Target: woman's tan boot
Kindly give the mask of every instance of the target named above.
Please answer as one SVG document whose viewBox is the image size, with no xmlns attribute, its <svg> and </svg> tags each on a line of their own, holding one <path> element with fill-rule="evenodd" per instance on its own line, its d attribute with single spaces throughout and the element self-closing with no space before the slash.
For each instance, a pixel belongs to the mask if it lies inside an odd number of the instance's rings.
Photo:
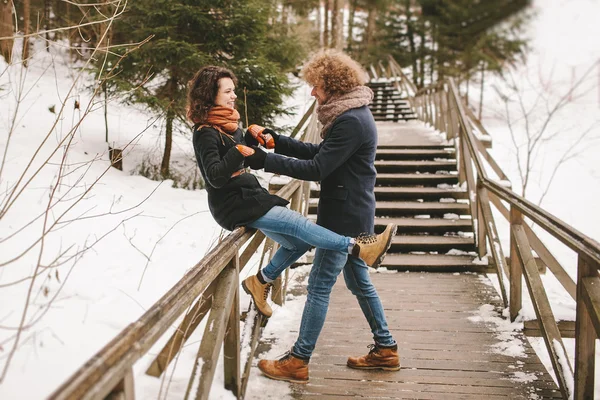
<svg viewBox="0 0 600 400">
<path fill-rule="evenodd" d="M 389 223 L 383 233 L 376 235 L 361 235 L 355 239 L 355 244 L 352 250 L 352 255 L 362 259 L 369 266 L 373 268 L 378 268 L 384 258 L 387 251 L 391 245 L 392 240 L 396 233 L 397 228 L 396 224 Z"/>
<path fill-rule="evenodd" d="M 242 286 L 246 293 L 247 293 L 251 296 L 256 307 L 259 312 L 263 315 L 268 318 L 272 316 L 272 310 L 270 306 L 267 302 L 268 295 L 272 284 L 270 283 L 266 283 L 264 284 L 260 282 L 256 275 L 253 275 L 242 281 Z"/>
</svg>

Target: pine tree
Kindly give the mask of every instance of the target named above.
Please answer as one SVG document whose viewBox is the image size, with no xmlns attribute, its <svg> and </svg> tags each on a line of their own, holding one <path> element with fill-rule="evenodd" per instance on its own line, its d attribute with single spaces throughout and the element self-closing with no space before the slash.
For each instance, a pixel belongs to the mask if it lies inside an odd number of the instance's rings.
<svg viewBox="0 0 600 400">
<path fill-rule="evenodd" d="M 293 47 L 293 42 L 282 40 L 275 43 L 269 40 L 269 35 L 275 36 L 267 22 L 274 11 L 271 3 L 259 0 L 138 0 L 129 4 L 129 9 L 115 26 L 112 39 L 118 43 L 137 43 L 149 38 L 148 42 L 118 61 L 131 47 L 122 46 L 115 54 L 110 56 L 112 78 L 108 82 L 110 92 L 124 95 L 127 101 L 144 104 L 165 117 L 165 147 L 160 171 L 163 178 L 169 178 L 169 165 L 174 123 L 178 120 L 183 122 L 187 82 L 200 67 L 211 64 L 229 67 L 238 77 L 238 106 L 243 117 L 245 105 L 243 92 L 247 91 L 248 115 L 249 123 L 271 124 L 274 116 L 286 112 L 282 107 L 282 97 L 292 92 L 281 64 L 290 64 L 289 59 L 278 64 L 273 50 L 285 45 Z"/>
</svg>

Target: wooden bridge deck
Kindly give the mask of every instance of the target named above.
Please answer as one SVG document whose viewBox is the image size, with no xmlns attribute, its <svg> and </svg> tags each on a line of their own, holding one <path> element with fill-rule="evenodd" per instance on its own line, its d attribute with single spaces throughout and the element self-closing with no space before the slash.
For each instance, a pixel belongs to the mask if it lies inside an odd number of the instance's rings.
<svg viewBox="0 0 600 400">
<path fill-rule="evenodd" d="M 508 323 L 500 316 L 501 302 L 485 275 L 470 273 L 372 273 L 372 279 L 383 302 L 390 329 L 399 345 L 402 369 L 397 372 L 361 371 L 348 368 L 345 364 L 348 356 L 367 353 L 366 345 L 372 343 L 371 333 L 355 298 L 345 287 L 343 279 L 339 278 L 332 294 L 329 312 L 324 328 L 310 363 L 310 383 L 306 385 L 291 385 L 294 399 L 339 399 L 351 397 L 361 397 L 375 399 L 561 399 L 560 392 L 521 332 L 497 328 Z M 507 346 L 513 346 L 506 352 L 522 353 L 514 357 L 503 353 Z"/>
<path fill-rule="evenodd" d="M 371 274 L 373 281 L 381 297 L 391 331 L 399 345 L 402 368 L 399 372 L 361 371 L 346 367 L 347 356 L 367 353 L 367 344 L 372 343 L 371 333 L 354 296 L 346 289 L 341 277 L 333 291 L 327 319 L 310 364 L 310 383 L 306 385 L 291 385 L 293 397 L 299 399 L 345 399 L 349 397 L 359 397 L 375 399 L 547 399 L 562 398 L 559 390 L 522 333 L 500 315 L 502 308 L 501 300 L 485 275 L 471 272 L 450 273 L 428 272 L 392 272 Z M 442 137 L 420 121 L 410 121 L 403 123 L 378 122 L 380 147 L 399 148 L 438 146 L 444 143 Z M 456 264 L 466 265 L 457 271 L 469 271 L 470 260 Z M 378 210 L 378 216 L 389 218 L 385 211 Z M 428 257 L 449 258 L 442 253 Z M 388 258 L 411 255 L 388 254 Z M 402 264 L 391 267 L 402 270 Z M 299 327 L 295 326 L 289 330 L 296 332 Z"/>
</svg>

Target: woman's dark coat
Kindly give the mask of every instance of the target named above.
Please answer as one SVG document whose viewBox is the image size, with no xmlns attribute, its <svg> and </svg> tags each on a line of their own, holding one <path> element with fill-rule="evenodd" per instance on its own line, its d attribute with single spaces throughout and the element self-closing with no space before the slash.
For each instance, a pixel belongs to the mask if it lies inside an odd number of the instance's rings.
<svg viewBox="0 0 600 400">
<path fill-rule="evenodd" d="M 373 233 L 376 203 L 374 193 L 376 170 L 374 166 L 377 144 L 377 132 L 374 119 L 367 105 L 342 113 L 334 122 L 320 144 L 305 143 L 282 135 L 278 140 L 275 150 L 277 154 L 268 153 L 265 162 L 265 171 L 276 173 L 308 181 L 321 181 L 321 189 L 318 210 L 317 223 L 322 226 L 340 234 L 354 237 L 361 233 Z"/>
<path fill-rule="evenodd" d="M 211 213 L 218 224 L 227 230 L 233 230 L 237 227 L 247 225 L 262 216 L 273 207 L 279 205 L 284 207 L 289 202 L 277 196 L 269 194 L 267 190 L 263 188 L 253 174 L 247 173 L 231 178 L 233 173 L 243 168 L 244 156 L 233 146 L 243 142 L 243 132 L 239 129 L 233 133 L 231 138 L 211 127 L 204 127 L 199 130 L 194 129 L 193 144 L 198 165 L 205 182 L 208 195 L 208 202 Z"/>
</svg>

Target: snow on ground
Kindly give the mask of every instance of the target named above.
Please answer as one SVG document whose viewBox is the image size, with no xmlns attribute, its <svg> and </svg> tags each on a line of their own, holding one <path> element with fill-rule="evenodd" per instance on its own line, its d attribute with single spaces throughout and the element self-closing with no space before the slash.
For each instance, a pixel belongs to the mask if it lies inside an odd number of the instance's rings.
<svg viewBox="0 0 600 400">
<path fill-rule="evenodd" d="M 536 1 L 532 4 L 536 14 L 526 29 L 531 41 L 526 65 L 518 66 L 512 73 L 517 84 L 522 88 L 523 100 L 526 110 L 531 111 L 528 123 L 534 128 L 539 127 L 548 114 L 546 107 L 554 105 L 586 72 L 591 71 L 563 108 L 558 111 L 548 126 L 547 135 L 554 135 L 552 140 L 542 141 L 532 171 L 526 197 L 537 204 L 550 181 L 551 185 L 541 204 L 544 209 L 595 240 L 600 239 L 600 212 L 596 206 L 600 195 L 600 168 L 597 157 L 600 141 L 600 65 L 596 64 L 600 59 L 600 44 L 596 39 L 600 34 L 600 27 L 595 21 L 600 12 L 600 2 L 592 0 L 568 1 L 564 0 Z M 483 123 L 493 138 L 492 155 L 512 180 L 514 190 L 520 193 L 520 183 L 515 144 L 508 128 L 505 106 L 497 94 L 496 88 L 506 92 L 506 86 L 498 79 L 488 81 L 494 89 L 485 91 Z M 542 277 L 557 320 L 575 320 L 575 303 L 549 271 Z M 533 227 L 542 240 L 572 277 L 576 278 L 577 255 L 541 229 Z M 525 152 L 525 120 L 520 117 L 519 104 L 515 103 L 509 109 L 521 158 Z M 509 250 L 509 226 L 498 212 L 494 214 L 503 248 Z M 542 339 L 529 339 L 548 369 L 552 370 Z M 536 318 L 524 284 L 524 302 L 521 317 L 526 320 Z M 574 157 L 563 164 L 551 179 L 554 167 L 572 145 Z M 564 341 L 570 360 L 574 355 L 574 340 L 568 339 Z M 492 274 L 491 278 L 498 291 L 497 277 Z M 475 89 L 471 94 L 471 99 L 479 99 Z M 577 140 L 584 132 L 588 132 L 579 144 Z M 596 396 L 600 397 L 600 388 L 598 384 Z M 600 352 L 596 356 L 600 363 Z M 596 381 L 600 378 L 597 372 Z"/>
<path fill-rule="evenodd" d="M 46 396 L 109 340 L 152 305 L 195 264 L 218 239 L 221 231 L 208 212 L 205 192 L 172 188 L 172 182 L 159 183 L 131 173 L 142 160 L 160 156 L 162 124 L 141 108 L 109 104 L 109 143 L 120 148 L 132 142 L 125 152 L 125 172 L 108 169 L 103 117 L 99 103 L 78 129 L 66 161 L 68 173 L 54 195 L 65 197 L 50 216 L 52 222 L 89 188 L 96 177 L 103 177 L 80 202 L 63 217 L 66 222 L 81 216 L 89 217 L 60 225 L 61 229 L 46 236 L 41 265 L 49 265 L 62 250 L 71 255 L 100 239 L 91 249 L 63 265 L 43 269 L 32 289 L 32 300 L 25 319 L 27 324 L 35 322 L 23 332 L 4 382 L 0 386 L 0 398 L 38 399 Z M 18 68 L 0 64 L 0 149 L 5 150 L 14 111 L 19 115 L 0 178 L 0 200 L 15 182 L 48 132 L 47 146 L 43 146 L 36 160 L 47 158 L 83 113 L 71 106 L 77 99 L 84 110 L 90 98 L 84 87 L 92 82 L 87 76 L 76 82 L 60 119 L 48 109 L 53 106 L 57 113 L 77 73 L 66 65 L 66 58 L 54 49 L 50 54 L 39 50 L 24 77 Z M 528 71 L 532 82 L 542 75 L 553 97 L 558 95 L 600 57 L 600 26 L 595 23 L 600 4 L 593 0 L 533 2 L 538 14 L 528 27 L 533 40 L 527 66 L 514 72 L 519 81 Z M 595 206 L 600 192 L 600 170 L 595 156 L 599 135 L 596 127 L 581 146 L 579 156 L 559 169 L 541 206 L 596 240 L 600 235 L 600 214 Z M 0 222 L 0 264 L 14 257 L 40 237 L 43 219 L 36 219 L 45 209 L 56 178 L 64 147 L 59 146 L 51 164 L 42 169 Z M 600 120 L 600 98 L 597 72 L 586 81 L 592 89 L 560 112 L 550 130 L 565 134 L 543 146 L 527 197 L 537 200 L 545 188 L 553 163 L 578 134 Z M 0 369 L 5 367 L 23 311 L 25 297 L 41 246 L 35 243 L 32 253 L 0 268 Z M 155 398 L 159 390 L 165 398 L 181 398 L 202 330 L 201 326 L 177 361 L 177 367 L 163 382 L 143 375 L 151 356 L 145 356 L 135 367 L 138 398 Z M 483 122 L 494 138 L 493 155 L 518 188 L 514 146 L 501 117 L 502 104 L 488 90 Z M 273 347 L 263 356 L 275 357 L 285 352 L 294 341 L 304 297 L 289 298 L 284 308 L 277 308 L 265 331 L 265 340 Z M 543 277 L 558 319 L 573 319 L 575 303 L 560 288 L 550 273 Z M 263 398 L 267 392 L 275 399 L 289 396 L 288 385 L 253 376 L 248 391 L 249 398 Z M 182 171 L 195 166 L 189 138 L 180 134 L 175 137 L 173 165 Z M 576 259 L 569 250 L 549 240 L 549 247 L 574 277 Z M 279 123 L 288 126 L 306 110 L 310 96 L 302 86 L 288 105 L 297 107 L 297 116 Z M 231 393 L 222 389 L 222 370 L 219 366 L 211 399 L 233 399 Z M 508 246 L 508 226 L 496 215 L 503 246 Z M 27 94 L 17 110 L 16 95 L 20 82 Z M 529 301 L 525 299 L 523 319 L 534 317 Z M 255 258 L 242 273 L 242 279 L 258 266 Z M 241 308 L 248 304 L 248 297 L 241 291 Z M 566 340 L 567 353 L 573 355 L 572 340 Z M 30 221 L 34 221 L 13 237 L 8 236 Z M 484 308 L 476 318 L 492 318 Z M 535 348 L 544 350 L 540 340 L 532 340 Z M 507 349 L 517 350 L 509 340 Z M 157 352 L 162 340 L 150 353 Z M 531 377 L 514 377 L 525 381 Z M 49 131 L 56 120 L 56 129 Z"/>
<path fill-rule="evenodd" d="M 26 70 L 0 62 L 0 149 L 7 154 L 0 176 L 0 208 L 13 186 L 24 172 L 23 182 L 31 181 L 0 221 L 0 375 L 11 362 L 0 388 L 1 399 L 39 399 L 48 395 L 96 352 L 130 323 L 138 318 L 178 281 L 217 241 L 222 232 L 209 213 L 205 191 L 177 189 L 173 181 L 156 182 L 134 174 L 142 160 L 160 160 L 164 125 L 140 106 L 126 106 L 113 101 L 108 108 L 109 145 L 124 149 L 124 172 L 109 167 L 101 98 L 91 99 L 88 87 L 93 83 L 89 75 L 79 73 L 56 46 L 47 51 L 36 42 L 35 55 Z M 172 165 L 177 171 L 196 170 L 190 138 L 185 127 L 180 128 L 174 139 Z M 143 375 L 150 361 L 148 356 L 135 365 L 138 398 L 155 398 L 161 381 Z M 301 84 L 294 98 L 287 100 L 287 108 L 298 113 L 277 122 L 279 126 L 293 126 L 308 107 L 309 90 Z M 18 325 L 23 317 L 25 300 L 40 253 L 41 260 L 24 319 L 25 328 L 19 338 L 17 351 L 12 355 Z M 203 327 L 199 328 L 177 363 L 192 362 Z M 182 367 L 174 372 L 168 398 L 181 398 L 182 388 L 177 374 L 186 375 L 190 370 Z M 44 212 L 52 193 L 54 201 L 46 223 L 59 222 L 43 241 L 38 243 L 44 224 Z M 258 260 L 252 260 L 240 277 L 245 278 L 257 268 Z M 93 110 L 70 137 L 69 132 L 85 114 L 88 104 Z M 231 392 L 215 389 L 214 398 L 231 398 Z M 64 161 L 60 185 L 55 184 L 63 157 Z M 248 296 L 241 291 L 242 308 L 248 304 Z M 266 183 L 270 175 L 264 174 L 260 180 Z M 74 108 L 75 100 L 81 104 L 79 109 Z M 162 394 L 166 389 L 168 380 L 163 383 Z M 20 256 L 30 246 L 32 251 Z"/>
</svg>

